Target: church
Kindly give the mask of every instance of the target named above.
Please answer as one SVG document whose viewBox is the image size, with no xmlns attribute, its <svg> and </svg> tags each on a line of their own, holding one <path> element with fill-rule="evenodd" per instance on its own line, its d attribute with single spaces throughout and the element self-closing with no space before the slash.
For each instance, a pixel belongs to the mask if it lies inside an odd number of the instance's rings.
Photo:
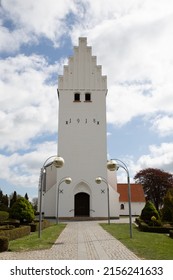
<svg viewBox="0 0 173 280">
<path fill-rule="evenodd" d="M 58 77 L 59 120 L 58 127 L 58 155 L 64 159 L 64 167 L 56 169 L 52 164 L 45 165 L 45 177 L 43 201 L 43 211 L 46 217 L 58 217 L 64 219 L 78 217 L 87 217 L 97 219 L 106 219 L 108 216 L 108 208 L 111 219 L 119 217 L 120 211 L 119 193 L 117 191 L 116 176 L 116 172 L 111 172 L 107 170 L 107 139 L 106 114 L 107 77 L 102 75 L 102 69 L 100 65 L 97 65 L 97 57 L 92 55 L 92 48 L 87 45 L 87 39 L 83 37 L 79 39 L 79 45 L 74 47 L 73 56 L 69 58 L 68 65 L 64 65 L 63 75 Z M 66 185 L 65 178 L 71 178 L 71 183 Z M 103 178 L 100 184 L 96 183 L 98 177 Z"/>
</svg>

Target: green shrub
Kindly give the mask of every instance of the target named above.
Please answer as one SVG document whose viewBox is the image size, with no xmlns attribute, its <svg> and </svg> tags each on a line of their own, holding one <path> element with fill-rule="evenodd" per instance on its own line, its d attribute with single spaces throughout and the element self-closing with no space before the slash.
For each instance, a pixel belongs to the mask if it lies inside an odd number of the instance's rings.
<svg viewBox="0 0 173 280">
<path fill-rule="evenodd" d="M 145 222 L 141 221 L 140 220 L 139 227 L 140 230 L 146 232 L 144 231 L 148 231 L 148 227 L 149 227 Z"/>
<path fill-rule="evenodd" d="M 14 219 L 9 219 L 8 222 L 9 225 L 12 225 L 17 228 L 20 226 L 20 220 Z"/>
<path fill-rule="evenodd" d="M 143 231 L 144 232 L 160 233 L 164 233 L 165 234 L 170 232 L 170 230 L 173 230 L 173 228 L 163 227 L 154 226 L 150 226 L 147 224 L 143 222 L 141 222 L 139 226 L 139 230 Z"/>
<path fill-rule="evenodd" d="M 1 236 L 0 237 L 0 252 L 3 252 L 8 250 L 9 243 L 9 239 L 7 237 Z"/>
<path fill-rule="evenodd" d="M 29 235 L 31 231 L 31 227 L 29 226 L 23 226 L 19 228 L 15 228 L 10 230 L 0 230 L 0 236 L 4 236 L 9 238 L 9 240 L 12 240 L 23 237 L 24 236 Z"/>
<path fill-rule="evenodd" d="M 162 220 L 165 221 L 169 222 L 173 222 L 173 188 L 169 188 L 164 198 L 164 205 L 161 211 L 162 215 Z"/>
<path fill-rule="evenodd" d="M 135 222 L 138 226 L 142 221 L 143 220 L 139 217 L 136 217 L 138 218 L 135 218 Z"/>
<path fill-rule="evenodd" d="M 52 225 L 52 224 L 49 220 L 43 219 L 45 220 L 42 220 L 41 224 L 41 228 L 44 229 Z M 39 221 L 35 221 L 36 227 L 37 232 L 39 228 Z"/>
<path fill-rule="evenodd" d="M 20 221 L 18 220 L 12 219 L 10 219 L 6 221 L 0 223 L 0 225 L 5 225 L 3 226 L 8 225 L 13 225 L 15 227 L 19 227 L 20 225 Z"/>
<path fill-rule="evenodd" d="M 52 225 L 50 221 L 45 219 L 42 221 L 42 228 L 44 229 Z"/>
<path fill-rule="evenodd" d="M 162 210 L 162 214 L 161 212 L 162 216 L 162 220 L 164 221 L 171 222 L 173 220 L 172 209 L 168 208 L 169 207 L 164 207 Z"/>
<path fill-rule="evenodd" d="M 161 220 L 160 219 L 156 220 L 158 219 L 154 216 L 152 216 L 151 219 L 151 221 L 148 221 L 148 225 L 151 226 L 161 226 L 162 224 L 161 225 Z"/>
<path fill-rule="evenodd" d="M 35 223 L 30 223 L 29 225 L 31 228 L 31 232 L 35 232 L 37 229 L 37 224 Z"/>
<path fill-rule="evenodd" d="M 147 224 L 152 222 L 151 218 L 154 217 L 156 218 L 155 222 L 156 220 L 160 221 L 160 217 L 158 212 L 155 207 L 153 203 L 149 201 L 147 201 L 144 208 L 142 209 L 140 218 L 147 223 Z"/>
<path fill-rule="evenodd" d="M 170 230 L 169 233 L 169 235 L 172 239 L 173 237 L 173 230 Z"/>
<path fill-rule="evenodd" d="M 170 231 L 170 229 L 169 228 L 161 227 L 149 227 L 149 232 L 158 233 L 168 234 Z"/>
<path fill-rule="evenodd" d="M 9 213 L 5 211 L 0 211 L 0 222 L 2 222 L 6 220 L 8 220 L 9 216 Z"/>
<path fill-rule="evenodd" d="M 10 230 L 15 228 L 15 226 L 7 224 L 7 225 L 0 226 L 0 230 Z"/>
<path fill-rule="evenodd" d="M 0 211 L 10 212 L 9 211 L 9 210 L 8 206 L 3 203 L 0 203 Z"/>
<path fill-rule="evenodd" d="M 33 221 L 35 216 L 34 214 L 34 210 L 30 202 L 26 199 L 22 197 L 20 197 L 13 205 L 10 212 L 10 218 L 16 219 L 20 220 L 21 223 L 29 223 Z"/>
</svg>

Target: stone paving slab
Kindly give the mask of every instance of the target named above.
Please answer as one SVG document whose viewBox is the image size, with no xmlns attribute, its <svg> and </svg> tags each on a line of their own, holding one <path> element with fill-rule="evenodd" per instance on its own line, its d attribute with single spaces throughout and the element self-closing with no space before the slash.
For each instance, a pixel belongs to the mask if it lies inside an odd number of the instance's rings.
<svg viewBox="0 0 173 280">
<path fill-rule="evenodd" d="M 126 248 L 123 244 L 113 237 L 108 233 L 95 221 L 83 221 L 81 222 L 69 222 L 66 227 L 60 235 L 51 249 L 34 251 L 20 252 L 4 252 L 0 253 L 0 260 L 11 260 L 9 259 L 17 260 L 25 260 L 29 259 L 34 260 L 41 260 L 39 259 L 47 260 L 51 259 L 52 260 L 87 260 L 130 260 L 139 259 L 136 255 Z"/>
</svg>

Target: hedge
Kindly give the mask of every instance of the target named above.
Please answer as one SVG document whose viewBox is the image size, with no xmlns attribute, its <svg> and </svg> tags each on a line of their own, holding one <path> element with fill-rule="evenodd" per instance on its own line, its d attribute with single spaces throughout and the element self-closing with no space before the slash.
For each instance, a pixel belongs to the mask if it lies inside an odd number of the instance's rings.
<svg viewBox="0 0 173 280">
<path fill-rule="evenodd" d="M 9 220 L 0 222 L 0 225 L 12 225 L 16 227 L 19 227 L 20 225 L 20 221 L 15 219 L 7 219 Z"/>
<path fill-rule="evenodd" d="M 3 230 L 10 230 L 15 228 L 15 226 L 7 224 L 7 225 L 0 226 L 0 231 Z"/>
<path fill-rule="evenodd" d="M 172 231 L 173 229 L 173 227 L 169 228 L 171 227 L 161 227 L 155 226 L 157 227 L 153 226 L 149 226 L 144 222 L 140 222 L 139 227 L 140 230 L 144 232 L 148 232 L 159 233 L 169 233 L 171 229 Z"/>
<path fill-rule="evenodd" d="M 4 236 L 0 236 L 0 252 L 3 252 L 8 250 L 9 243 L 9 239 L 8 238 Z"/>
<path fill-rule="evenodd" d="M 34 231 L 38 231 L 39 229 L 39 221 L 35 221 L 35 222 L 29 224 L 31 227 L 31 232 Z M 52 225 L 52 223 L 48 220 L 42 220 L 41 224 L 41 228 L 44 229 Z"/>
<path fill-rule="evenodd" d="M 138 218 L 135 218 L 135 222 L 137 225 L 141 225 L 139 224 L 144 221 L 141 219 L 139 218 L 141 217 L 136 217 Z"/>
<path fill-rule="evenodd" d="M 9 213 L 5 211 L 0 211 L 0 221 L 4 221 L 8 219 L 9 217 Z"/>
<path fill-rule="evenodd" d="M 12 240 L 23 237 L 24 236 L 29 235 L 31 231 L 31 227 L 29 226 L 21 226 L 23 227 L 16 228 L 9 230 L 0 230 L 0 236 L 4 236 L 9 238 L 9 240 Z"/>
<path fill-rule="evenodd" d="M 35 223 L 30 223 L 29 225 L 31 229 L 31 232 L 35 232 L 37 229 L 37 224 Z"/>
<path fill-rule="evenodd" d="M 43 220 L 42 223 L 42 229 L 44 229 L 52 225 L 50 221 L 48 220 Z M 39 224 L 37 224 L 37 231 L 39 227 Z"/>
<path fill-rule="evenodd" d="M 173 237 L 173 230 L 170 230 L 169 235 L 172 239 Z"/>
</svg>

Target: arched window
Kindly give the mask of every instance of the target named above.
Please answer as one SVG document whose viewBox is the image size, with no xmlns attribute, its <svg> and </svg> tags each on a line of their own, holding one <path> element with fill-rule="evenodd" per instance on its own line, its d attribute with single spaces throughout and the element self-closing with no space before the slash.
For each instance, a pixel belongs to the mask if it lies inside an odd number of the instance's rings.
<svg viewBox="0 0 173 280">
<path fill-rule="evenodd" d="M 120 207 L 121 210 L 124 210 L 124 204 L 121 204 Z"/>
<path fill-rule="evenodd" d="M 91 94 L 89 93 L 85 93 L 85 100 L 86 102 L 90 102 L 91 100 Z"/>
<path fill-rule="evenodd" d="M 80 93 L 75 93 L 74 96 L 74 101 L 80 101 Z"/>
</svg>

